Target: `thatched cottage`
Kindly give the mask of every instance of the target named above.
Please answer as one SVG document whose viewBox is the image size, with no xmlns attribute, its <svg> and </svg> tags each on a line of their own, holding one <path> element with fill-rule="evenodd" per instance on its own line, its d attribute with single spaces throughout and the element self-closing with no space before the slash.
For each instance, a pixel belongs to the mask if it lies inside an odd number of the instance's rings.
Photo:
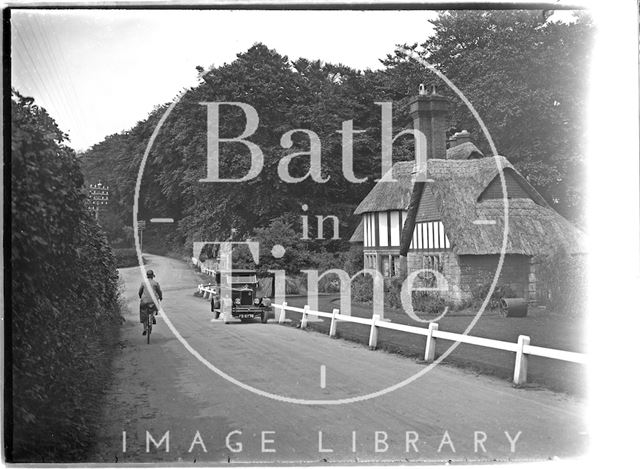
<svg viewBox="0 0 640 469">
<path fill-rule="evenodd" d="M 441 293 L 448 301 L 459 302 L 472 297 L 474 290 L 480 290 L 491 283 L 497 270 L 501 251 L 505 254 L 498 285 L 508 285 L 515 295 L 534 302 L 537 297 L 536 263 L 539 256 L 550 252 L 561 243 L 574 252 L 582 252 L 583 234 L 554 210 L 505 157 L 486 157 L 471 143 L 467 132 L 456 134 L 446 149 L 447 100 L 434 92 L 430 95 L 422 94 L 412 100 L 410 110 L 416 128 L 424 132 L 427 137 L 427 177 L 418 196 L 417 208 L 410 209 L 410 201 L 416 190 L 415 161 L 397 162 L 391 169 L 395 181 L 379 181 L 354 211 L 363 218 L 350 241 L 363 244 L 365 268 L 377 269 L 386 277 L 397 277 L 401 271 L 401 244 L 402 232 L 409 212 L 409 226 L 414 225 L 412 237 L 405 236 L 406 268 L 408 272 L 428 268 L 442 273 L 447 280 L 448 290 Z M 420 277 L 424 286 L 433 286 L 434 275 L 425 274 Z M 508 204 L 508 232 L 505 239 L 505 203 Z M 504 194 L 501 173 L 504 178 Z"/>
</svg>

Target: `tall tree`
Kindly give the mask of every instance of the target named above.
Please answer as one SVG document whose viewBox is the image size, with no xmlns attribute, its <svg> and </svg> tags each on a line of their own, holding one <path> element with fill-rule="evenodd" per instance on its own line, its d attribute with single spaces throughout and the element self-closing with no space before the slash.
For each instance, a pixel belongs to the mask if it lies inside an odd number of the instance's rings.
<svg viewBox="0 0 640 469">
<path fill-rule="evenodd" d="M 562 214 L 575 221 L 581 220 L 585 145 L 584 119 L 588 65 L 593 26 L 588 16 L 579 14 L 572 23 L 554 22 L 538 11 L 445 11 L 432 21 L 434 33 L 417 49 L 426 60 L 435 66 L 457 85 L 478 111 L 489 131 L 499 153 L 507 157 L 556 208 Z M 452 128 L 469 130 L 486 154 L 490 154 L 490 148 L 475 120 L 463 102 L 447 90 L 443 83 L 438 86 L 453 99 Z M 385 62 L 392 74 L 402 70 L 405 77 L 419 74 L 419 67 L 400 53 L 388 56 Z"/>
<path fill-rule="evenodd" d="M 380 109 L 374 102 L 387 99 L 388 91 L 378 73 L 357 71 L 346 66 L 299 59 L 294 62 L 261 44 L 257 44 L 231 62 L 201 73 L 202 83 L 186 92 L 162 127 L 145 167 L 140 203 L 142 216 L 170 216 L 179 220 L 176 241 L 180 238 L 188 245 L 193 240 L 225 239 L 234 227 L 240 236 L 250 235 L 254 227 L 265 227 L 280 216 L 296 219 L 295 229 L 300 230 L 300 215 L 305 214 L 315 221 L 315 215 L 335 215 L 339 217 L 341 241 L 309 243 L 311 248 L 336 250 L 347 247 L 346 241 L 358 220 L 352 216 L 353 209 L 370 189 L 379 172 Z M 259 128 L 249 139 L 260 147 L 264 155 L 264 165 L 259 176 L 249 181 L 237 183 L 200 182 L 206 176 L 207 152 L 207 111 L 201 102 L 245 102 L 255 108 L 260 119 Z M 154 127 L 165 107 L 160 107 L 127 133 L 109 137 L 82 155 L 84 169 L 95 181 L 96 175 L 103 175 L 103 182 L 115 184 L 112 208 L 120 214 L 124 223 L 130 224 L 134 183 L 141 157 Z M 293 133 L 288 149 L 281 145 L 282 135 L 295 129 L 309 129 L 317 134 L 321 143 L 321 175 L 329 182 L 319 183 L 309 179 L 296 183 L 284 183 L 277 173 L 283 157 L 310 150 L 309 137 L 301 132 Z M 353 120 L 355 129 L 367 130 L 354 139 L 354 167 L 358 177 L 369 176 L 369 181 L 362 184 L 349 183 L 342 175 L 342 143 L 339 131 L 344 120 Z M 221 144 L 220 165 L 222 178 L 238 178 L 248 173 L 250 157 L 247 148 L 240 144 Z M 244 114 L 236 107 L 222 106 L 219 130 L 221 138 L 241 135 L 246 125 Z M 296 156 L 289 162 L 289 173 L 300 178 L 309 170 L 309 156 Z M 306 213 L 301 210 L 302 203 L 310 207 Z"/>
</svg>

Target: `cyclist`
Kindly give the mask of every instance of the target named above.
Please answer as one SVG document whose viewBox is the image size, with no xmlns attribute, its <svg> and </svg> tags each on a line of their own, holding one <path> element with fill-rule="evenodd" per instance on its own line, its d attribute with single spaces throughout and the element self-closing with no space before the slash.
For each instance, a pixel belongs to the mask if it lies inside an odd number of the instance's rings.
<svg viewBox="0 0 640 469">
<path fill-rule="evenodd" d="M 140 298 L 140 321 L 143 325 L 143 331 L 142 335 L 146 335 L 148 327 L 148 314 L 157 314 L 157 309 L 153 301 L 152 294 L 148 290 L 144 280 L 139 288 L 138 295 Z M 149 270 L 145 273 L 150 283 L 157 296 L 158 300 L 162 300 L 162 292 L 159 283 L 153 279 L 155 276 L 153 270 Z M 155 318 L 153 318 L 153 324 L 157 324 Z"/>
</svg>

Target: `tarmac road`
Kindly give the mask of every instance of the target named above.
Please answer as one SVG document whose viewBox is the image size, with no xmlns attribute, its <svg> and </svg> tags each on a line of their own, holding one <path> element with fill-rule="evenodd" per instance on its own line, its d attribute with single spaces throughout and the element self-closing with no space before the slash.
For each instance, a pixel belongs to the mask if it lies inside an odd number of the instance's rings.
<svg viewBox="0 0 640 469">
<path fill-rule="evenodd" d="M 142 326 L 138 323 L 137 290 L 141 280 L 139 268 L 121 269 L 129 308 L 115 363 L 115 381 L 108 391 L 103 430 L 97 441 L 94 462 L 120 463 L 151 462 L 217 463 L 392 462 L 493 461 L 568 458 L 583 455 L 588 445 L 583 401 L 544 390 L 515 389 L 507 382 L 440 365 L 410 384 L 376 398 L 343 405 L 315 405 L 293 404 L 258 395 L 214 373 L 185 348 L 160 317 L 149 346 L 141 334 Z M 389 387 L 423 370 L 425 366 L 410 359 L 379 351 L 371 351 L 365 346 L 269 322 L 224 325 L 221 321 L 213 321 L 208 302 L 194 295 L 198 279 L 187 263 L 159 256 L 145 255 L 164 291 L 163 309 L 169 320 L 198 355 L 238 381 L 272 394 L 289 398 L 331 400 L 356 397 Z M 320 378 L 325 369 L 325 384 Z"/>
</svg>

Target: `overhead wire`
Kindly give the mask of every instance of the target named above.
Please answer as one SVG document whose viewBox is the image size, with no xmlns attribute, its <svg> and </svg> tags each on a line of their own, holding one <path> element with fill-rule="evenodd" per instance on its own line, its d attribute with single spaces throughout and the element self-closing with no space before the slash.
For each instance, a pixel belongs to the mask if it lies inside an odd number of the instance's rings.
<svg viewBox="0 0 640 469">
<path fill-rule="evenodd" d="M 39 31 L 43 41 L 47 48 L 54 62 L 54 65 L 58 71 L 59 81 L 64 90 L 65 94 L 71 102 L 71 106 L 74 113 L 74 117 L 77 117 L 76 124 L 80 134 L 84 133 L 80 129 L 84 128 L 90 120 L 86 114 L 85 107 L 81 105 L 80 99 L 69 74 L 69 65 L 66 60 L 66 56 L 59 40 L 58 34 L 53 34 L 49 35 L 44 32 L 51 29 L 44 24 L 45 17 L 38 16 L 42 21 L 36 21 L 35 26 Z"/>
<path fill-rule="evenodd" d="M 36 18 L 40 15 L 35 15 L 33 21 L 29 22 L 29 29 L 32 34 L 33 40 L 35 44 L 43 63 L 48 76 L 53 86 L 54 91 L 60 98 L 66 113 L 65 125 L 66 123 L 70 133 L 72 128 L 78 128 L 78 123 L 76 108 L 71 101 L 71 95 L 65 90 L 64 83 L 60 70 L 54 61 L 55 57 L 49 52 L 50 48 L 45 37 L 38 30 L 38 24 Z"/>
<path fill-rule="evenodd" d="M 21 57 L 25 57 L 31 65 L 30 70 L 27 71 L 33 70 L 33 73 L 26 73 L 25 82 L 27 77 L 31 84 L 32 91 L 27 91 L 31 94 L 39 93 L 43 97 L 42 101 L 54 105 L 56 104 L 56 100 L 50 95 L 41 75 L 35 72 L 37 68 L 36 64 L 26 43 L 19 29 L 14 27 L 15 35 L 18 41 L 22 46 L 23 51 Z M 13 60 L 13 67 L 16 68 L 16 58 L 14 55 Z M 37 79 L 41 84 L 36 83 Z"/>
<path fill-rule="evenodd" d="M 69 104 L 70 96 L 67 90 L 63 79 L 60 72 L 60 68 L 57 62 L 54 54 L 36 19 L 39 15 L 35 15 L 34 20 L 30 22 L 29 27 L 38 46 L 39 51 L 46 68 L 49 70 L 49 76 L 53 77 L 54 88 L 59 91 L 65 104 L 65 107 L 69 116 L 76 125 L 75 113 L 72 105 Z"/>
<path fill-rule="evenodd" d="M 41 48 L 34 42 L 27 39 L 28 35 L 21 27 L 14 23 L 14 29 L 17 37 L 23 48 L 23 52 L 31 66 L 28 76 L 33 79 L 34 91 L 42 96 L 42 101 L 41 105 L 47 109 L 48 114 L 52 116 L 59 124 L 69 121 L 70 109 L 62 96 L 55 86 L 49 85 L 47 80 L 42 73 L 43 68 L 48 71 L 49 67 L 46 60 L 43 56 Z M 34 53 L 36 53 L 36 58 L 34 58 Z M 39 80 L 39 85 L 35 82 Z"/>
</svg>

